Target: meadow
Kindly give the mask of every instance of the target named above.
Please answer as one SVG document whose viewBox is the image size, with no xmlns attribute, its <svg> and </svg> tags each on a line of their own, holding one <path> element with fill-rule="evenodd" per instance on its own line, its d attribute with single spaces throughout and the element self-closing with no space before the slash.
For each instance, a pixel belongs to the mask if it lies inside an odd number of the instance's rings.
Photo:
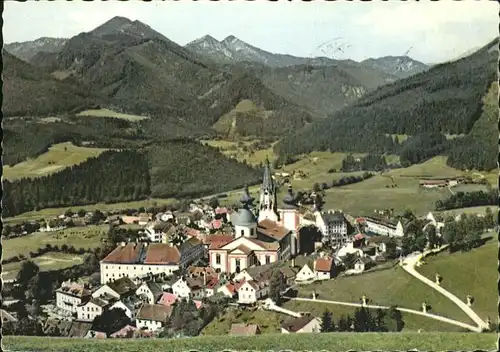
<svg viewBox="0 0 500 352">
<path fill-rule="evenodd" d="M 12 166 L 3 166 L 3 175 L 5 179 L 12 180 L 44 176 L 60 171 L 64 168 L 79 164 L 92 157 L 96 157 L 106 150 L 101 148 L 92 148 L 75 146 L 70 142 L 66 142 L 52 145 L 47 152 L 40 155 L 34 159 L 30 159 Z"/>
<path fill-rule="evenodd" d="M 72 352 L 89 351 L 117 351 L 121 352 L 138 351 L 146 352 L 163 350 L 174 351 L 220 351 L 224 350 L 239 351 L 247 351 L 290 350 L 297 351 L 316 350 L 338 351 L 357 350 L 408 350 L 412 349 L 423 350 L 496 350 L 497 334 L 493 333 L 478 334 L 474 333 L 323 333 L 319 334 L 269 334 L 254 336 L 204 336 L 169 340 L 161 339 L 137 339 L 133 340 L 125 339 L 90 339 L 5 336 L 2 341 L 5 348 L 9 350 L 37 351 L 41 352 L 50 351 Z"/>
<path fill-rule="evenodd" d="M 91 226 L 69 228 L 54 232 L 36 232 L 29 235 L 8 239 L 2 239 L 3 260 L 23 254 L 24 256 L 29 257 L 29 252 L 35 251 L 41 247 L 45 247 L 48 243 L 52 246 L 61 246 L 65 244 L 69 246 L 73 246 L 77 249 L 82 248 L 86 249 L 100 247 L 101 240 L 106 234 L 108 229 L 108 225 L 93 225 Z"/>
<path fill-rule="evenodd" d="M 493 237 L 484 245 L 480 247 L 464 253 L 460 252 L 452 253 L 444 252 L 434 256 L 427 257 L 425 260 L 426 264 L 416 269 L 422 274 L 430 279 L 434 280 L 435 273 L 439 273 L 442 277 L 442 287 L 454 294 L 465 302 L 467 295 L 471 295 L 475 298 L 472 308 L 484 321 L 489 316 L 493 322 L 498 319 L 498 288 L 497 284 L 498 276 L 498 243 L 495 237 L 495 233 L 491 233 Z"/>
<path fill-rule="evenodd" d="M 122 119 L 127 120 L 133 122 L 141 121 L 142 120 L 149 119 L 149 117 L 145 116 L 127 114 L 123 113 L 116 112 L 112 110 L 104 108 L 99 109 L 92 109 L 83 111 L 78 113 L 77 116 L 101 117 L 105 117 Z"/>
<path fill-rule="evenodd" d="M 202 331 L 201 335 L 217 335 L 221 336 L 230 334 L 231 324 L 238 323 L 257 324 L 261 330 L 261 333 L 265 334 L 270 333 L 278 333 L 281 331 L 280 324 L 283 319 L 289 318 L 290 317 L 278 313 L 262 310 L 253 311 L 243 310 L 229 310 L 220 317 L 216 318 L 205 327 Z"/>
<path fill-rule="evenodd" d="M 62 269 L 83 263 L 84 255 L 70 254 L 55 252 L 50 252 L 37 257 L 32 259 L 33 262 L 38 265 L 41 271 L 48 271 Z M 17 274 L 21 267 L 23 262 L 17 262 L 13 263 L 2 265 L 2 280 L 11 280 L 16 278 Z"/>
<path fill-rule="evenodd" d="M 361 303 L 361 298 L 364 293 L 369 300 L 369 304 L 389 306 L 393 305 L 404 308 L 419 310 L 424 301 L 432 308 L 429 312 L 467 323 L 473 323 L 468 316 L 444 296 L 430 288 L 407 273 L 401 267 L 397 266 L 390 269 L 345 277 L 340 277 L 333 280 L 315 283 L 298 287 L 298 297 L 311 298 L 313 290 L 317 293 L 318 299 L 357 303 Z M 428 323 L 420 327 L 438 331 L 443 323 L 439 322 L 433 323 L 430 318 Z M 300 311 L 309 311 L 309 301 Z M 310 307 L 314 307 L 313 301 Z"/>
</svg>

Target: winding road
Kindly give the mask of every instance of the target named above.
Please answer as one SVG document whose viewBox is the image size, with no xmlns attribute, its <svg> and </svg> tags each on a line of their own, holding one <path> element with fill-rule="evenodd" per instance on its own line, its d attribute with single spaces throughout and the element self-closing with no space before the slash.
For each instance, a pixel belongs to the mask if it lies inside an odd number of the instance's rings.
<svg viewBox="0 0 500 352">
<path fill-rule="evenodd" d="M 401 266 L 408 273 L 429 286 L 442 294 L 457 305 L 461 309 L 477 324 L 477 329 L 481 330 L 489 328 L 488 324 L 484 321 L 463 301 L 436 283 L 417 272 L 415 268 L 416 264 L 424 257 L 429 254 L 433 253 L 438 252 L 446 248 L 446 246 L 439 247 L 441 248 L 426 251 L 422 254 L 413 254 L 406 257 L 403 261 Z"/>
</svg>

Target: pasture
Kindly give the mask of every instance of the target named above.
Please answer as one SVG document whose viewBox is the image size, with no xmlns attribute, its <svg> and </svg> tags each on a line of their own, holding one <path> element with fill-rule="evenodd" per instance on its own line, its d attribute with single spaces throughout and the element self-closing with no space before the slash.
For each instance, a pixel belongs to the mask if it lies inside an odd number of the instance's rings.
<svg viewBox="0 0 500 352">
<path fill-rule="evenodd" d="M 62 269 L 83 263 L 83 255 L 61 253 L 57 252 L 50 252 L 42 255 L 38 257 L 31 259 L 34 263 L 38 265 L 41 271 L 46 271 Z M 23 262 L 16 262 L 2 265 L 2 279 L 7 280 L 16 279 L 17 274 L 21 267 Z"/>
<path fill-rule="evenodd" d="M 45 247 L 48 243 L 52 246 L 61 246 L 65 244 L 69 246 L 73 246 L 77 249 L 82 248 L 95 248 L 101 245 L 101 240 L 106 234 L 108 229 L 108 225 L 79 227 L 69 228 L 54 232 L 38 232 L 25 236 L 9 239 L 2 239 L 3 258 L 8 259 L 22 254 L 28 258 L 30 252 L 36 251 L 39 247 Z"/>
<path fill-rule="evenodd" d="M 372 272 L 354 276 L 340 277 L 335 279 L 298 287 L 298 297 L 310 298 L 314 290 L 318 295 L 318 299 L 357 303 L 361 303 L 361 298 L 364 293 L 369 300 L 369 304 L 389 306 L 393 305 L 404 308 L 420 310 L 423 302 L 431 306 L 430 313 L 440 315 L 466 323 L 474 324 L 469 317 L 447 298 L 405 272 L 401 267 L 397 266 L 390 269 Z M 429 318 L 427 331 L 436 329 L 444 323 L 439 322 L 431 329 L 432 323 Z"/>
<path fill-rule="evenodd" d="M 233 323 L 240 323 L 255 324 L 259 325 L 262 333 L 277 333 L 281 331 L 280 324 L 282 319 L 287 317 L 277 313 L 263 310 L 252 311 L 240 310 L 229 310 L 208 324 L 203 330 L 201 334 L 204 335 L 217 335 L 221 336 L 229 334 Z"/>
<path fill-rule="evenodd" d="M 498 317 L 498 288 L 497 284 L 498 276 L 498 243 L 495 237 L 495 233 L 491 233 L 492 238 L 484 245 L 469 252 L 464 253 L 460 252 L 453 253 L 443 252 L 425 259 L 426 264 L 418 268 L 418 271 L 425 276 L 433 280 L 436 273 L 439 273 L 443 278 L 441 286 L 454 294 L 465 302 L 467 295 L 472 295 L 475 299 L 472 308 L 484 321 L 488 316 L 495 322 Z"/>
<path fill-rule="evenodd" d="M 42 154 L 35 158 L 24 161 L 13 166 L 4 166 L 3 171 L 5 179 L 14 180 L 22 178 L 31 178 L 45 176 L 62 170 L 67 167 L 79 164 L 92 157 L 96 157 L 106 150 L 101 148 L 92 148 L 76 146 L 69 142 L 52 145 L 47 152 Z"/>
<path fill-rule="evenodd" d="M 497 334 L 493 333 L 387 333 L 321 333 L 319 334 L 266 334 L 255 336 L 205 336 L 165 340 L 165 339 L 97 339 L 61 338 L 16 336 L 5 336 L 2 342 L 6 349 L 15 350 L 44 352 L 53 351 L 118 351 L 122 352 L 139 351 L 143 352 L 164 350 L 173 351 L 220 351 L 224 350 L 239 351 L 246 351 L 291 350 L 298 351 L 315 350 L 339 351 L 356 350 L 362 351 L 375 350 L 430 350 L 434 351 L 455 350 L 496 350 Z"/>
<path fill-rule="evenodd" d="M 92 109 L 79 112 L 77 116 L 100 117 L 116 118 L 121 119 L 127 120 L 133 122 L 149 119 L 149 117 L 145 116 L 135 115 L 117 112 L 104 108 L 99 109 Z"/>
</svg>

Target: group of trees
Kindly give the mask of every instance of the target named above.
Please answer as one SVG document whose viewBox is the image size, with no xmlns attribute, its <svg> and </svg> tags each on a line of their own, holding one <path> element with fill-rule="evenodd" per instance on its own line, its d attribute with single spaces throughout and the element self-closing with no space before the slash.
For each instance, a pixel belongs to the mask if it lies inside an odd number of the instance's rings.
<svg viewBox="0 0 500 352">
<path fill-rule="evenodd" d="M 359 158 L 359 162 L 352 154 L 348 154 L 342 161 L 341 172 L 350 172 L 366 170 L 373 171 L 381 171 L 387 169 L 387 163 L 384 155 L 377 155 L 369 154 L 366 156 Z"/>
<path fill-rule="evenodd" d="M 492 189 L 488 192 L 481 191 L 467 192 L 458 192 L 455 194 L 444 200 L 440 200 L 436 201 L 436 210 L 440 211 L 445 210 L 464 208 L 469 207 L 494 205 L 498 204 L 499 194 L 497 189 Z"/>
<path fill-rule="evenodd" d="M 400 160 L 402 166 L 407 167 L 413 164 L 417 164 L 442 153 L 448 148 L 448 142 L 444 134 L 436 132 L 432 133 L 425 133 L 410 137 L 403 143 L 399 152 Z"/>
<path fill-rule="evenodd" d="M 13 216 L 28 211 L 49 207 L 79 205 L 95 203 L 104 201 L 111 202 L 126 201 L 144 199 L 150 195 L 150 184 L 147 160 L 140 153 L 133 151 L 108 151 L 103 153 L 98 157 L 89 159 L 84 163 L 67 168 L 57 173 L 50 175 L 33 179 L 24 179 L 13 181 L 3 180 L 4 191 L 3 208 L 4 216 Z"/>
<path fill-rule="evenodd" d="M 387 312 L 381 309 L 377 309 L 374 316 L 369 308 L 361 307 L 356 309 L 354 315 L 342 315 L 339 319 L 335 325 L 335 323 L 331 312 L 326 309 L 322 315 L 321 324 L 321 332 L 332 332 L 336 331 L 343 332 L 347 331 L 362 332 L 398 332 L 402 330 L 404 326 L 404 323 L 401 312 L 394 307 L 391 307 Z"/>
<path fill-rule="evenodd" d="M 459 220 L 457 221 L 452 217 L 447 218 L 445 222 L 445 226 L 442 231 L 443 239 L 449 244 L 448 248 L 450 252 L 460 251 L 468 251 L 482 244 L 481 234 L 487 229 L 492 229 L 496 224 L 493 214 L 490 208 L 487 208 L 485 217 L 480 217 L 474 214 L 470 215 L 462 214 Z"/>
</svg>

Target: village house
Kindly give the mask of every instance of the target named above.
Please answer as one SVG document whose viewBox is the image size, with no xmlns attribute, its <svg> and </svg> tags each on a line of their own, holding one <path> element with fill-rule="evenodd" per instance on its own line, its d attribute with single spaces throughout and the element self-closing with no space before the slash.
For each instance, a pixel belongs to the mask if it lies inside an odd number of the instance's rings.
<svg viewBox="0 0 500 352">
<path fill-rule="evenodd" d="M 128 277 L 132 279 L 149 275 L 154 275 L 171 276 L 175 272 L 181 268 L 186 267 L 192 262 L 200 258 L 203 254 L 203 247 L 200 241 L 195 242 L 190 239 L 178 247 L 169 244 L 159 243 L 148 244 L 148 243 L 122 243 L 105 258 L 100 263 L 101 283 L 107 283 L 123 277 Z"/>
<path fill-rule="evenodd" d="M 138 287 L 135 293 L 138 296 L 143 296 L 144 298 L 144 302 L 150 304 L 155 304 L 162 295 L 163 291 L 160 285 L 155 282 L 151 281 L 145 281 Z"/>
<path fill-rule="evenodd" d="M 364 257 L 359 257 L 354 263 L 354 272 L 359 273 L 361 273 L 368 269 L 372 263 L 372 261 L 370 258 Z"/>
<path fill-rule="evenodd" d="M 420 180 L 420 186 L 424 188 L 441 188 L 449 186 L 451 186 L 450 181 L 446 179 L 432 179 L 430 180 Z M 455 182 L 454 180 L 453 185 L 453 186 L 457 184 L 456 180 Z"/>
<path fill-rule="evenodd" d="M 304 316 L 286 321 L 281 325 L 281 333 L 317 333 L 321 332 L 321 320 L 309 314 L 302 315 Z"/>
<path fill-rule="evenodd" d="M 139 310 L 136 320 L 136 324 L 137 328 L 152 331 L 156 331 L 160 330 L 164 328 L 172 312 L 172 307 L 163 305 L 155 304 L 152 305 L 148 304 L 144 304 Z"/>
<path fill-rule="evenodd" d="M 264 299 L 268 294 L 269 286 L 269 282 L 261 282 L 253 280 L 249 281 L 245 281 L 237 290 L 238 296 L 238 304 L 255 304 L 259 300 Z"/>
<path fill-rule="evenodd" d="M 175 294 L 168 292 L 164 292 L 158 301 L 157 304 L 168 306 L 170 306 L 174 304 L 178 299 L 178 298 Z"/>
<path fill-rule="evenodd" d="M 115 303 L 111 305 L 110 310 L 113 309 L 121 309 L 124 311 L 128 318 L 130 318 L 133 322 L 136 318 L 137 312 L 140 307 L 142 306 L 143 302 L 140 298 L 134 295 L 132 295 L 115 302 Z"/>
<path fill-rule="evenodd" d="M 175 295 L 180 298 L 185 298 L 200 299 L 205 297 L 204 287 L 206 284 L 206 277 L 202 278 L 196 278 L 189 277 L 185 278 L 181 278 L 172 286 L 172 290 Z"/>
<path fill-rule="evenodd" d="M 96 290 L 92 293 L 92 297 L 97 298 L 102 298 L 108 300 L 112 298 L 119 300 L 120 299 L 134 294 L 137 287 L 135 283 L 131 279 L 127 277 L 123 277 L 121 278 L 103 285 Z"/>
<path fill-rule="evenodd" d="M 241 285 L 243 285 L 245 281 L 241 281 L 239 282 L 232 282 L 228 283 L 225 285 L 220 287 L 217 291 L 217 293 L 220 293 L 228 297 L 233 298 L 236 296 L 237 292 Z"/>
<path fill-rule="evenodd" d="M 298 282 L 304 282 L 313 280 L 317 277 L 315 273 L 308 263 L 307 263 L 302 266 L 302 267 L 297 274 L 295 280 Z"/>
<path fill-rule="evenodd" d="M 77 307 L 77 316 L 78 320 L 85 321 L 93 321 L 96 317 L 101 315 L 104 311 L 110 307 L 110 302 L 106 300 L 100 298 L 96 298 L 92 297 L 87 302 L 83 303 Z"/>
<path fill-rule="evenodd" d="M 62 283 L 61 287 L 56 290 L 56 306 L 61 314 L 61 315 L 70 316 L 77 313 L 77 307 L 84 302 L 90 299 L 92 293 L 82 285 L 68 281 Z"/>
<path fill-rule="evenodd" d="M 373 236 L 368 238 L 367 242 L 372 245 L 375 246 L 376 250 L 376 254 L 379 255 L 385 253 L 387 250 L 387 245 L 391 240 L 391 238 L 386 236 Z"/>
<path fill-rule="evenodd" d="M 348 243 L 338 250 L 336 254 L 339 257 L 344 257 L 348 254 L 356 255 L 360 257 L 364 255 L 364 254 L 361 248 L 362 244 L 362 243 L 355 241 Z M 357 241 L 361 241 L 361 238 L 360 240 Z"/>
<path fill-rule="evenodd" d="M 325 212 L 315 211 L 316 219 L 315 224 L 323 234 L 322 243 L 329 243 L 334 248 L 339 248 L 352 240 L 349 235 L 351 227 L 342 211 L 329 210 Z"/>
<path fill-rule="evenodd" d="M 332 278 L 334 274 L 334 270 L 335 266 L 334 260 L 331 258 L 318 258 L 314 263 L 314 272 L 317 280 L 327 280 Z"/>
<path fill-rule="evenodd" d="M 14 323 L 18 321 L 13 315 L 3 309 L 0 309 L 0 313 L 2 325 L 10 323 Z"/>
<path fill-rule="evenodd" d="M 404 237 L 404 229 L 403 225 L 401 221 L 394 222 L 387 220 L 380 219 L 371 217 L 366 217 L 365 220 L 366 227 L 366 231 L 369 232 L 380 235 L 383 235 L 391 237 Z"/>
<path fill-rule="evenodd" d="M 424 226 L 423 231 L 426 231 L 429 226 L 434 226 L 436 230 L 436 234 L 439 235 L 441 235 L 441 230 L 445 227 L 445 223 L 437 220 L 435 215 L 431 212 L 429 212 L 426 217 L 426 220 L 429 222 Z"/>
<path fill-rule="evenodd" d="M 164 228 L 163 223 L 160 221 L 156 221 L 149 224 L 145 227 L 144 233 L 145 237 L 151 242 L 156 243 L 166 243 L 167 241 L 167 237 L 166 233 L 161 229 Z"/>
<path fill-rule="evenodd" d="M 238 323 L 240 324 L 232 324 L 231 329 L 229 335 L 232 336 L 251 336 L 260 335 L 261 333 L 260 329 L 258 325 L 254 324 Z"/>
</svg>

